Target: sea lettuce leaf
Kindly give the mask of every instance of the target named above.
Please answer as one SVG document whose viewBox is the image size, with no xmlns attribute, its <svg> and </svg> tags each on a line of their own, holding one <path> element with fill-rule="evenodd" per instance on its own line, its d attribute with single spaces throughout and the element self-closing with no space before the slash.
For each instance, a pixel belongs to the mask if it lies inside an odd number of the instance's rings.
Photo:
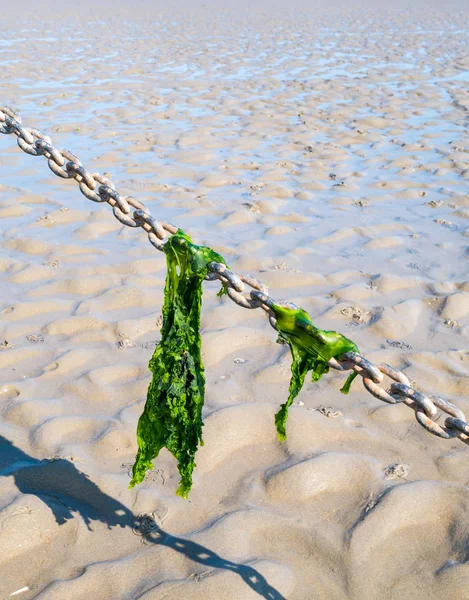
<svg viewBox="0 0 469 600">
<path fill-rule="evenodd" d="M 178 461 L 178 468 L 181 478 L 177 494 L 186 499 L 192 485 L 192 475 L 195 465 L 195 455 L 200 442 L 202 446 L 202 412 L 205 384 L 204 369 L 201 357 L 200 317 L 202 294 L 202 283 L 208 271 L 208 263 L 215 262 L 226 264 L 223 257 L 208 247 L 196 246 L 186 234 L 179 230 L 164 245 L 167 263 L 167 274 L 164 293 L 163 320 L 161 339 L 148 365 L 153 374 L 148 390 L 146 403 L 137 427 L 138 452 L 133 467 L 133 475 L 129 488 L 143 481 L 147 471 L 153 468 L 152 460 L 157 457 L 162 448 L 166 447 Z"/>
<path fill-rule="evenodd" d="M 279 341 L 288 344 L 292 353 L 291 376 L 288 400 L 281 407 L 279 411 L 275 416 L 275 422 L 279 440 L 283 442 L 286 438 L 286 423 L 288 416 L 288 409 L 301 390 L 308 371 L 312 371 L 312 381 L 316 382 L 329 370 L 328 361 L 332 358 L 336 358 L 348 351 L 360 352 L 358 348 L 354 342 L 334 331 L 322 330 L 314 326 L 308 313 L 300 308 L 287 308 L 274 304 L 270 307 L 274 313 L 276 321 L 276 328 L 279 334 Z M 351 384 L 357 373 L 351 373 L 341 390 L 344 393 L 348 393 Z"/>
</svg>

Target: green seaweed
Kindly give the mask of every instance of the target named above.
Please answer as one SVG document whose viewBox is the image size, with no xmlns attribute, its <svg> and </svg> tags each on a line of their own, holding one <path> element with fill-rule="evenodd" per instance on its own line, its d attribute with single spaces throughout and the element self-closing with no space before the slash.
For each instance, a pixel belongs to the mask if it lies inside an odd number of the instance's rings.
<svg viewBox="0 0 469 600">
<path fill-rule="evenodd" d="M 148 390 L 146 403 L 137 427 L 138 452 L 133 467 L 133 475 L 129 488 L 143 481 L 147 471 L 153 468 L 152 460 L 157 457 L 162 448 L 166 447 L 178 461 L 178 469 L 181 476 L 180 484 L 176 493 L 186 499 L 192 485 L 192 475 L 195 465 L 195 456 L 199 442 L 202 446 L 202 412 L 205 382 L 204 369 L 201 357 L 200 317 L 202 294 L 202 283 L 208 271 L 208 265 L 211 261 L 226 264 L 223 257 L 208 247 L 196 246 L 186 234 L 179 230 L 164 245 L 167 263 L 167 274 L 164 293 L 163 320 L 161 340 L 150 361 L 149 367 L 153 374 Z"/>
<path fill-rule="evenodd" d="M 291 376 L 288 401 L 281 405 L 279 412 L 274 416 L 279 440 L 283 442 L 286 438 L 286 423 L 288 415 L 288 409 L 301 390 L 307 373 L 311 370 L 313 383 L 319 380 L 329 369 L 328 362 L 331 358 L 335 358 L 348 351 L 360 352 L 358 348 L 354 342 L 334 331 L 321 330 L 314 326 L 308 313 L 301 308 L 295 309 L 282 307 L 274 303 L 271 308 L 275 315 L 276 322 L 275 326 L 279 334 L 279 342 L 285 342 L 289 345 L 292 355 Z M 349 391 L 351 383 L 357 374 L 353 372 L 348 378 L 341 390 L 345 395 Z"/>
</svg>

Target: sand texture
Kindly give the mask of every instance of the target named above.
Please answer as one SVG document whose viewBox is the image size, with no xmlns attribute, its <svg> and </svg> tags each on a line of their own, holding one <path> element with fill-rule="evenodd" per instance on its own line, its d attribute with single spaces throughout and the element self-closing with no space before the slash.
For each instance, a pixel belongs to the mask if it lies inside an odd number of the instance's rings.
<svg viewBox="0 0 469 600">
<path fill-rule="evenodd" d="M 152 247 L 143 231 L 122 227 L 109 206 L 88 201 L 74 183 L 53 176 L 44 158 L 27 156 L 16 145 L 14 135 L 1 135 L 0 150 L 0 598 L 51 600 L 469 600 L 469 446 L 457 439 L 442 440 L 425 432 L 406 405 L 388 405 L 369 395 L 357 379 L 348 397 L 339 393 L 346 376 L 334 371 L 315 384 L 308 381 L 289 414 L 286 443 L 277 441 L 273 416 L 288 394 L 290 358 L 261 310 L 246 310 L 217 295 L 219 283 L 206 283 L 202 315 L 203 352 L 207 381 L 203 438 L 189 502 L 174 496 L 179 480 L 174 458 L 164 450 L 143 484 L 128 491 L 129 474 L 136 452 L 135 426 L 143 407 L 150 376 L 147 365 L 160 336 L 165 256 Z M 108 172 L 120 192 L 145 202 L 155 216 L 180 226 L 198 243 L 212 245 L 238 273 L 250 273 L 267 284 L 272 297 L 302 305 L 320 328 L 338 330 L 357 343 L 365 357 L 401 368 L 421 392 L 441 395 L 469 413 L 469 5 L 466 1 L 395 4 L 391 10 L 371 2 L 354 8 L 326 3 L 189 3 L 112 3 L 0 3 L 1 103 L 21 112 L 24 124 L 50 134 L 56 146 L 76 153 L 90 172 Z"/>
</svg>

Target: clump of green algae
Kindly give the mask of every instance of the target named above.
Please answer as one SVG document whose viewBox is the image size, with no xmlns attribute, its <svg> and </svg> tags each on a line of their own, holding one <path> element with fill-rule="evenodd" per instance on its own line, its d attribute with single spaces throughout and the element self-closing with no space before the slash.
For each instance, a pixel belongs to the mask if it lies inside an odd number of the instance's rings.
<svg viewBox="0 0 469 600">
<path fill-rule="evenodd" d="M 195 456 L 199 443 L 203 446 L 202 433 L 202 412 L 205 384 L 204 369 L 201 357 L 200 316 L 202 296 L 202 283 L 208 272 L 209 262 L 226 263 L 223 257 L 210 248 L 193 244 L 189 237 L 179 229 L 164 245 L 167 262 L 167 273 L 164 296 L 162 338 L 149 363 L 153 376 L 148 389 L 146 405 L 137 425 L 138 452 L 133 467 L 133 475 L 129 488 L 143 481 L 147 471 L 153 468 L 152 460 L 157 457 L 164 446 L 176 457 L 181 478 L 176 494 L 186 499 L 192 485 L 192 474 L 195 467 Z M 316 328 L 307 312 L 300 308 L 287 308 L 273 303 L 271 308 L 275 316 L 279 340 L 288 343 L 292 354 L 291 377 L 288 400 L 274 417 L 280 442 L 286 439 L 286 424 L 289 407 L 302 388 L 307 373 L 311 370 L 313 382 L 329 371 L 328 361 L 348 351 L 360 351 L 353 342 L 335 331 L 327 331 Z M 356 372 L 348 377 L 341 391 L 347 394 Z M 218 295 L 227 293 L 224 283 Z"/>
<path fill-rule="evenodd" d="M 289 387 L 289 396 L 287 402 L 281 405 L 281 410 L 274 416 L 279 440 L 283 442 L 286 438 L 286 423 L 288 416 L 288 409 L 301 390 L 307 373 L 312 370 L 312 382 L 318 381 L 324 373 L 329 371 L 328 361 L 350 351 L 359 352 L 358 347 L 349 339 L 334 331 L 321 330 L 314 326 L 308 313 L 300 308 L 288 308 L 273 304 L 270 308 L 274 313 L 276 321 L 275 326 L 279 334 L 279 341 L 289 344 L 292 356 L 291 372 L 292 374 Z M 349 391 L 351 383 L 358 373 L 351 373 L 341 390 L 345 395 Z"/>
<path fill-rule="evenodd" d="M 200 317 L 202 294 L 202 283 L 208 272 L 208 263 L 213 262 L 226 263 L 220 255 L 208 247 L 196 246 L 186 234 L 179 230 L 164 245 L 167 262 L 167 274 L 164 293 L 162 339 L 148 365 L 154 375 L 148 389 L 146 404 L 137 426 L 138 451 L 133 468 L 133 475 L 129 488 L 143 481 L 147 470 L 153 469 L 152 460 L 157 457 L 162 448 L 166 447 L 176 458 L 181 479 L 177 494 L 186 499 L 192 485 L 192 475 L 195 465 L 195 455 L 200 441 L 202 445 L 202 412 L 205 382 L 203 365 L 201 357 Z"/>
</svg>

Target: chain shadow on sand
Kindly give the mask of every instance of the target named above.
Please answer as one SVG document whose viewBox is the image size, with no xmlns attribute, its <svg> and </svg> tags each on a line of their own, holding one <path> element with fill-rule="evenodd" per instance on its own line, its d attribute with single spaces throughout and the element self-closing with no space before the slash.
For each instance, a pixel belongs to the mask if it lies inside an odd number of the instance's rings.
<svg viewBox="0 0 469 600">
<path fill-rule="evenodd" d="M 100 521 L 109 527 L 127 527 L 143 536 L 146 543 L 165 546 L 184 555 L 193 561 L 213 568 L 231 571 L 238 574 L 253 591 L 266 600 L 285 600 L 284 596 L 269 584 L 262 574 L 251 566 L 230 561 L 201 545 L 186 539 L 173 536 L 162 529 L 151 516 L 137 516 L 121 503 L 101 491 L 97 485 L 91 481 L 87 475 L 78 470 L 73 462 L 65 458 L 38 460 L 28 455 L 0 434 L 0 477 L 13 477 L 18 490 L 25 494 L 33 494 L 42 500 L 53 512 L 56 522 L 60 525 L 73 518 L 75 513 L 80 515 L 88 528 L 92 531 L 92 521 Z"/>
</svg>

